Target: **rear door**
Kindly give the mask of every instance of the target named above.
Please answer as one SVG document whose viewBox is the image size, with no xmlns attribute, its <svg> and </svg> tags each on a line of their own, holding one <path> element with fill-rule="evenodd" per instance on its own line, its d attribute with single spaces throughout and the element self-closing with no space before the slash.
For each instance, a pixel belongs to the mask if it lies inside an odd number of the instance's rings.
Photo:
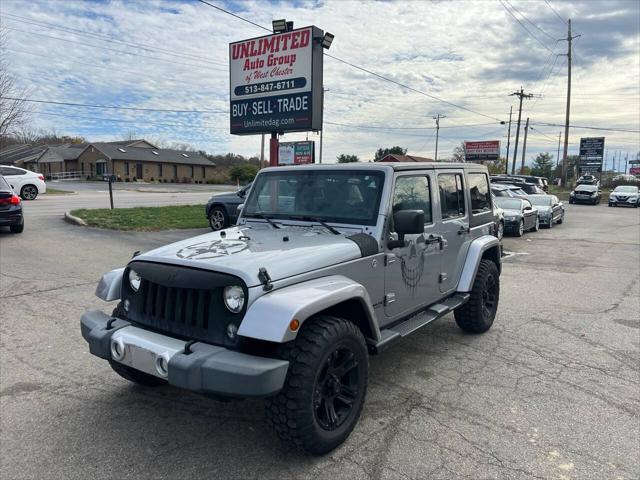
<svg viewBox="0 0 640 480">
<path fill-rule="evenodd" d="M 465 193 L 465 182 L 462 168 L 453 170 L 447 170 L 437 174 L 437 181 L 439 196 L 439 212 L 441 219 L 439 231 L 446 242 L 442 259 L 440 278 L 440 293 L 446 293 L 457 287 L 457 280 L 460 275 L 470 240 L 470 230 L 469 215 Z"/>
</svg>

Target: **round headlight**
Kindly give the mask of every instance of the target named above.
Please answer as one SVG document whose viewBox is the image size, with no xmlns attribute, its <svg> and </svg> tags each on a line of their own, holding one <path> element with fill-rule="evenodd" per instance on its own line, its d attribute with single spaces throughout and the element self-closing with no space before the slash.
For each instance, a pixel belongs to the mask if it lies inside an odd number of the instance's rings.
<svg viewBox="0 0 640 480">
<path fill-rule="evenodd" d="M 131 269 L 129 271 L 128 280 L 129 278 L 129 283 L 133 291 L 136 292 L 140 289 L 141 279 L 139 275 L 135 270 Z"/>
<path fill-rule="evenodd" d="M 245 300 L 245 296 L 244 291 L 240 286 L 235 285 L 225 287 L 223 292 L 224 302 L 227 309 L 233 313 L 239 313 L 242 309 L 244 305 Z"/>
</svg>

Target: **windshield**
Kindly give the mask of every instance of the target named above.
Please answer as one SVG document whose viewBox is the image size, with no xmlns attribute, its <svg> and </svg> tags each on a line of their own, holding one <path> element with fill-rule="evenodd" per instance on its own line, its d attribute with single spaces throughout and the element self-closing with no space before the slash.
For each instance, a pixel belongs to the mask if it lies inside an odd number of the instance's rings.
<svg viewBox="0 0 640 480">
<path fill-rule="evenodd" d="M 614 192 L 634 193 L 636 193 L 638 189 L 638 187 L 632 186 L 619 186 L 615 188 Z"/>
<path fill-rule="evenodd" d="M 365 225 L 376 225 L 384 180 L 384 173 L 379 171 L 345 170 L 320 170 L 302 169 L 298 171 L 292 170 L 267 172 L 257 175 L 243 211 L 243 216 L 264 215 L 276 219 L 318 219 L 328 222 Z"/>
<path fill-rule="evenodd" d="M 588 191 L 590 192 L 598 190 L 596 186 L 588 185 L 581 185 L 577 187 L 576 190 L 584 191 Z"/>
<path fill-rule="evenodd" d="M 553 206 L 552 197 L 548 196 L 545 196 L 541 195 L 542 196 L 529 196 L 528 199 L 533 205 L 540 206 Z"/>
<path fill-rule="evenodd" d="M 521 200 L 512 198 L 499 197 L 495 199 L 497 205 L 504 209 L 513 210 L 521 210 Z"/>
</svg>

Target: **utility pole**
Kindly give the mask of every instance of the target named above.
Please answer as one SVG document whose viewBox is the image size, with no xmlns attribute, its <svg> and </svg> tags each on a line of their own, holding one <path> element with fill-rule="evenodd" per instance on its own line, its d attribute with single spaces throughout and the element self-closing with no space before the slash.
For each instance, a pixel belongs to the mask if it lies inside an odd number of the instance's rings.
<svg viewBox="0 0 640 480">
<path fill-rule="evenodd" d="M 626 175 L 627 175 L 628 159 L 628 152 L 625 157 L 625 165 L 623 174 Z"/>
<path fill-rule="evenodd" d="M 572 57 L 572 40 L 580 36 L 578 35 L 572 38 L 571 31 L 571 19 L 568 19 L 568 33 L 566 39 L 568 43 L 567 57 L 568 59 L 567 94 L 566 105 L 565 128 L 565 132 L 563 156 L 563 167 L 562 169 L 563 173 L 562 178 L 563 186 L 566 185 L 567 179 L 568 157 L 568 140 L 569 134 L 570 112 L 571 90 L 571 79 Z"/>
<path fill-rule="evenodd" d="M 506 154 L 505 160 L 506 158 L 505 167 L 505 175 L 508 175 L 509 159 L 510 141 L 510 137 L 512 118 L 512 105 L 510 108 L 509 124 L 508 133 L 507 149 Z"/>
<path fill-rule="evenodd" d="M 437 114 L 437 116 L 432 117 L 436 122 L 436 133 L 435 154 L 435 159 L 434 159 L 437 163 L 438 159 L 438 149 L 439 129 L 439 122 L 441 118 L 446 118 L 446 116 L 439 114 Z"/>
<path fill-rule="evenodd" d="M 323 123 L 320 132 L 320 136 L 319 155 L 319 163 L 322 163 L 323 147 Z M 325 89 L 323 85 L 322 90 L 322 94 L 321 111 L 324 112 L 324 102 L 325 92 L 330 90 L 329 89 Z"/>
<path fill-rule="evenodd" d="M 515 174 L 515 167 L 517 160 L 517 155 L 519 136 L 521 121 L 522 108 L 522 104 L 523 98 L 529 99 L 534 96 L 531 94 L 525 94 L 522 87 L 521 87 L 520 91 L 510 94 L 510 96 L 515 96 L 519 97 L 519 106 L 516 136 L 514 151 L 512 169 L 512 174 Z"/>
<path fill-rule="evenodd" d="M 265 136 L 264 132 L 261 136 L 261 145 L 260 164 L 260 169 L 262 169 L 264 164 L 264 158 L 265 140 Z"/>
<path fill-rule="evenodd" d="M 562 132 L 560 130 L 559 134 L 558 145 L 556 161 L 556 173 L 559 165 L 560 150 Z"/>
<path fill-rule="evenodd" d="M 527 137 L 529 126 L 529 117 L 527 117 L 524 132 L 524 136 L 523 147 L 521 165 L 520 174 L 524 174 L 525 160 L 527 139 Z"/>
</svg>

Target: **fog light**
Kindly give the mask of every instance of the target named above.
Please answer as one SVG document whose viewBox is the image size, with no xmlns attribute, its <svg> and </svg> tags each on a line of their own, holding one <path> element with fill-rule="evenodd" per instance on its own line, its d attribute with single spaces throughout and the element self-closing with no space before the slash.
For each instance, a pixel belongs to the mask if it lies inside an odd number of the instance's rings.
<svg viewBox="0 0 640 480">
<path fill-rule="evenodd" d="M 124 345 L 121 341 L 115 340 L 111 342 L 111 352 L 113 359 L 119 361 L 123 359 L 125 355 L 125 349 Z"/>
<path fill-rule="evenodd" d="M 228 324 L 227 327 L 226 332 L 228 337 L 232 340 L 236 337 L 237 331 L 238 330 L 236 325 L 232 324 Z"/>
<path fill-rule="evenodd" d="M 167 359 L 163 356 L 157 356 L 156 359 L 155 366 L 157 371 L 161 376 L 166 377 L 167 377 L 168 373 L 168 363 Z"/>
</svg>

